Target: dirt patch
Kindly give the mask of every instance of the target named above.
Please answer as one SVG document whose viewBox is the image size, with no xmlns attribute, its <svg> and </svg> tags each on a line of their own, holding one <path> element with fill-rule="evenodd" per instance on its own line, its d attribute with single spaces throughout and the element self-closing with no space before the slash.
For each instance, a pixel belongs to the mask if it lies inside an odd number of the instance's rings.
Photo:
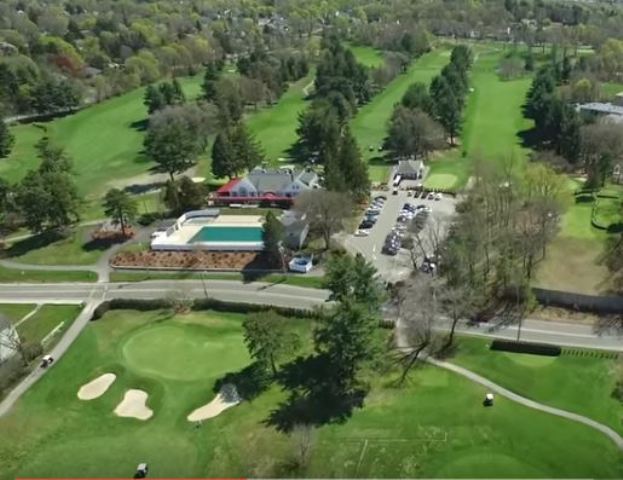
<svg viewBox="0 0 623 480">
<path fill-rule="evenodd" d="M 119 253 L 111 259 L 111 266 L 117 267 L 162 268 L 172 268 L 188 270 L 221 269 L 241 270 L 248 269 L 272 269 L 279 268 L 279 265 L 274 265 L 263 255 L 253 252 L 194 252 L 172 251 L 149 251 L 135 252 L 128 251 Z"/>
<path fill-rule="evenodd" d="M 237 405 L 242 401 L 234 385 L 230 384 L 226 384 L 221 389 L 214 399 L 207 404 L 191 412 L 187 417 L 188 421 L 195 422 L 213 418 L 217 416 L 227 409 Z"/>
<path fill-rule="evenodd" d="M 104 394 L 116 379 L 116 375 L 111 373 L 107 373 L 100 376 L 88 383 L 83 385 L 79 390 L 77 394 L 78 398 L 85 401 L 92 400 L 98 398 Z"/>
<path fill-rule="evenodd" d="M 117 406 L 114 411 L 115 414 L 120 417 L 124 417 L 135 418 L 141 420 L 147 420 L 152 417 L 153 411 L 146 405 L 148 397 L 147 393 L 141 390 L 135 389 L 131 389 L 126 391 L 123 399 Z"/>
</svg>

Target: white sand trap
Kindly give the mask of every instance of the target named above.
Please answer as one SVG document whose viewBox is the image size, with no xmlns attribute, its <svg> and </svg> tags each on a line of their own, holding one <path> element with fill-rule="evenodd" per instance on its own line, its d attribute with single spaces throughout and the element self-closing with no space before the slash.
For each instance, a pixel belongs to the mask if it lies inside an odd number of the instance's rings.
<svg viewBox="0 0 623 480">
<path fill-rule="evenodd" d="M 140 420 L 147 420 L 153 415 L 153 411 L 146 406 L 148 395 L 146 392 L 136 389 L 131 389 L 126 391 L 123 399 L 117 406 L 113 412 L 118 416 L 136 418 Z"/>
<path fill-rule="evenodd" d="M 100 376 L 88 383 L 83 385 L 79 390 L 77 395 L 80 400 L 93 400 L 103 395 L 116 379 L 116 375 L 111 373 L 107 373 Z"/>
<path fill-rule="evenodd" d="M 207 404 L 191 412 L 187 417 L 188 421 L 195 422 L 212 418 L 217 416 L 227 409 L 239 404 L 242 400 L 233 384 L 225 384 L 213 400 Z"/>
</svg>

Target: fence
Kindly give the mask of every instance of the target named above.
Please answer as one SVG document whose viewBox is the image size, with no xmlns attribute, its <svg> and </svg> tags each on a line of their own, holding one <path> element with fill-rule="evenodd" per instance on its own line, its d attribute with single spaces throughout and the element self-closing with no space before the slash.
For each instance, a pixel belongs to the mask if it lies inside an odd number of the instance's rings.
<svg viewBox="0 0 623 480">
<path fill-rule="evenodd" d="M 542 305 L 560 307 L 581 311 L 587 311 L 605 314 L 612 314 L 623 313 L 623 297 L 617 296 L 600 296 L 580 294 L 560 291 L 537 288 L 533 288 L 532 290 L 536 298 Z"/>
</svg>

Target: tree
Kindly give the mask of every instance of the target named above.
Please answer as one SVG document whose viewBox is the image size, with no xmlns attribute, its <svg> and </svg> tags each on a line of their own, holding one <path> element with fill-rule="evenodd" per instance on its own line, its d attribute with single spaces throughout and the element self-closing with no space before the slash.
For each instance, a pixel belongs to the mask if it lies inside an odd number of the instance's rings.
<svg viewBox="0 0 623 480">
<path fill-rule="evenodd" d="M 429 153 L 444 147 L 446 143 L 443 127 L 424 112 L 418 109 L 410 109 L 400 106 L 395 109 L 390 122 L 388 132 L 388 136 L 385 141 L 385 145 L 397 158 L 406 157 L 414 157 L 421 156 L 428 157 Z"/>
<path fill-rule="evenodd" d="M 358 384 L 358 375 L 364 366 L 373 362 L 380 352 L 380 346 L 375 333 L 377 329 L 379 319 L 376 312 L 372 311 L 364 305 L 356 303 L 349 298 L 340 302 L 332 313 L 321 320 L 319 325 L 314 332 L 314 346 L 317 353 L 326 358 L 331 367 L 330 378 L 326 379 L 330 391 L 337 396 L 348 396 Z"/>
<path fill-rule="evenodd" d="M 360 254 L 353 257 L 349 255 L 343 254 L 341 255 L 332 255 L 326 265 L 324 286 L 331 291 L 330 300 L 335 301 L 344 301 L 349 300 L 369 306 L 372 311 L 378 310 L 384 298 L 384 293 L 378 277 L 377 269 Z"/>
<path fill-rule="evenodd" d="M 623 153 L 623 126 L 613 123 L 597 123 L 582 126 L 580 130 L 581 144 L 580 156 L 584 164 L 584 167 L 588 175 L 587 185 L 594 188 L 598 188 L 604 185 L 606 180 L 612 171 L 612 163 L 615 158 L 619 158 Z"/>
<path fill-rule="evenodd" d="M 245 343 L 250 354 L 256 361 L 271 368 L 274 375 L 277 375 L 277 363 L 283 359 L 297 351 L 300 346 L 300 340 L 297 334 L 289 328 L 288 324 L 289 320 L 279 315 L 273 311 L 267 311 L 248 314 L 243 323 L 243 334 Z"/>
<path fill-rule="evenodd" d="M 447 80 L 444 76 L 436 76 L 431 85 L 431 97 L 433 101 L 435 117 L 444 128 L 450 137 L 451 144 L 454 145 L 454 139 L 459 133 L 461 121 L 461 105 Z"/>
<path fill-rule="evenodd" d="M 283 243 L 285 232 L 283 224 L 279 221 L 273 212 L 269 211 L 266 215 L 263 227 L 263 236 L 264 250 L 272 262 L 277 262 L 282 263 L 282 268 L 284 268 L 282 254 Z"/>
<path fill-rule="evenodd" d="M 208 143 L 208 136 L 215 128 L 215 112 L 208 109 L 203 109 L 195 105 L 167 107 L 155 113 L 150 117 L 148 130 L 144 142 L 147 155 L 157 163 L 158 170 L 168 173 L 172 181 L 175 174 L 182 173 L 196 164 L 197 158 L 205 149 Z"/>
<path fill-rule="evenodd" d="M 336 233 L 344 227 L 345 222 L 353 213 L 354 206 L 349 196 L 342 193 L 329 191 L 312 190 L 300 193 L 296 198 L 294 204 L 294 209 L 298 212 L 306 215 L 310 222 L 310 229 L 319 233 L 323 239 L 325 244 L 325 249 L 329 248 L 332 235 Z"/>
<path fill-rule="evenodd" d="M 214 177 L 219 178 L 227 177 L 231 178 L 237 175 L 241 170 L 239 163 L 234 151 L 229 134 L 229 130 L 225 129 L 220 131 L 216 137 L 212 147 L 212 162 L 211 166 Z"/>
<path fill-rule="evenodd" d="M 204 205 L 206 192 L 204 185 L 200 182 L 196 182 L 187 176 L 182 176 L 178 181 L 176 186 L 177 190 L 178 203 L 179 207 L 182 211 L 187 211 L 200 209 Z"/>
<path fill-rule="evenodd" d="M 216 62 L 212 61 L 207 64 L 206 70 L 204 75 L 204 79 L 202 85 L 202 90 L 204 99 L 209 102 L 214 102 L 217 96 L 217 92 L 216 83 L 219 77 L 220 73 Z"/>
<path fill-rule="evenodd" d="M 336 161 L 347 190 L 357 202 L 362 201 L 368 197 L 370 189 L 370 182 L 368 172 L 367 162 L 363 161 L 361 154 L 355 139 L 347 125 L 343 130 L 340 140 Z"/>
<path fill-rule="evenodd" d="M 14 135 L 10 131 L 6 123 L 0 118 L 0 158 L 5 158 L 10 154 L 12 149 L 15 142 Z"/>
<path fill-rule="evenodd" d="M 144 98 L 144 103 L 147 108 L 150 115 L 156 111 L 164 107 L 166 103 L 160 89 L 151 84 L 146 87 Z"/>
<path fill-rule="evenodd" d="M 111 217 L 115 225 L 120 225 L 121 229 L 122 235 L 126 237 L 126 229 L 129 223 L 133 221 L 137 212 L 137 207 L 136 202 L 126 191 L 114 188 L 108 191 L 105 196 L 103 202 L 104 212 L 107 216 Z"/>
<path fill-rule="evenodd" d="M 426 84 L 420 82 L 416 82 L 411 84 L 403 96 L 401 101 L 401 105 L 409 109 L 418 109 L 429 114 L 432 114 L 432 100 L 428 91 Z"/>
</svg>

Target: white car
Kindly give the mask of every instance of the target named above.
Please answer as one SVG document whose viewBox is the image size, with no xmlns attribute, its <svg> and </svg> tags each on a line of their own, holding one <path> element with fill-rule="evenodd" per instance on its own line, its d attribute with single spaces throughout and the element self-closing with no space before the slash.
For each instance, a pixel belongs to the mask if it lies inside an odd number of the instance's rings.
<svg viewBox="0 0 623 480">
<path fill-rule="evenodd" d="M 438 193 L 435 194 L 435 198 L 433 198 L 437 201 L 441 200 L 442 198 L 442 194 L 438 192 Z"/>
<path fill-rule="evenodd" d="M 313 262 L 311 257 L 295 257 L 289 262 L 288 267 L 290 271 L 301 273 L 307 273 L 311 270 L 313 266 Z"/>
<path fill-rule="evenodd" d="M 435 196 L 436 195 L 432 192 L 430 192 L 427 197 L 428 200 L 434 200 Z"/>
<path fill-rule="evenodd" d="M 354 234 L 354 236 L 359 237 L 366 237 L 370 235 L 370 231 L 366 229 L 358 229 Z"/>
</svg>

